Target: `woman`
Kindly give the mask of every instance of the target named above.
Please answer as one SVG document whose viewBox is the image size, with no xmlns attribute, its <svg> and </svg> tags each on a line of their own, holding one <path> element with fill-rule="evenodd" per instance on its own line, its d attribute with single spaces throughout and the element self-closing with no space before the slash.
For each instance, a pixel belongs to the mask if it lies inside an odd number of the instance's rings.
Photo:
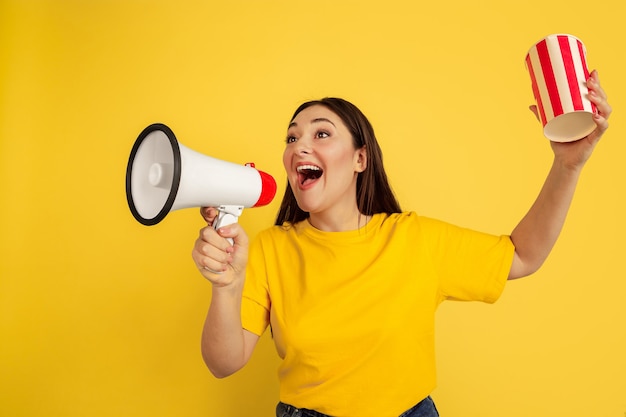
<svg viewBox="0 0 626 417">
<path fill-rule="evenodd" d="M 435 386 L 434 315 L 438 304 L 449 299 L 495 302 L 508 279 L 520 278 L 536 271 L 548 256 L 562 228 L 582 168 L 607 127 L 611 110 L 595 70 L 587 82 L 591 100 L 597 107 L 596 130 L 587 137 L 573 143 L 551 143 L 555 160 L 538 198 L 510 236 L 491 236 L 402 211 L 388 184 L 379 147 L 370 123 L 356 107 L 342 99 L 331 98 L 305 103 L 297 109 L 289 125 L 283 161 L 289 180 L 275 226 L 258 234 L 250 247 L 246 233 L 238 223 L 215 230 L 210 226 L 216 214 L 214 208 L 202 208 L 202 215 L 210 225 L 202 229 L 191 254 L 202 275 L 213 284 L 212 299 L 202 335 L 202 353 L 207 366 L 216 377 L 226 377 L 246 365 L 261 334 L 270 326 L 280 358 L 280 400 L 276 416 L 396 417 L 438 416 L 429 394 Z M 226 239 L 234 239 L 232 247 Z"/>
</svg>

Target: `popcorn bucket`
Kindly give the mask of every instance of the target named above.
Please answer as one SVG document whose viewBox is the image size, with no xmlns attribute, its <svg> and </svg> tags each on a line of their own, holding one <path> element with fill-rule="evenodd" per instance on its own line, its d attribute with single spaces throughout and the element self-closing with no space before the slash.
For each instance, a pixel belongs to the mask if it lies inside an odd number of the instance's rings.
<svg viewBox="0 0 626 417">
<path fill-rule="evenodd" d="M 537 43 L 529 50 L 525 62 L 531 78 L 532 87 L 544 133 L 547 138 L 556 142 L 568 142 L 580 139 L 591 133 L 596 127 L 592 115 L 597 112 L 596 106 L 588 100 L 588 90 L 586 86 L 586 81 L 589 77 L 589 72 L 586 60 L 586 48 L 578 38 L 567 34 L 557 34 L 548 36 Z"/>
</svg>

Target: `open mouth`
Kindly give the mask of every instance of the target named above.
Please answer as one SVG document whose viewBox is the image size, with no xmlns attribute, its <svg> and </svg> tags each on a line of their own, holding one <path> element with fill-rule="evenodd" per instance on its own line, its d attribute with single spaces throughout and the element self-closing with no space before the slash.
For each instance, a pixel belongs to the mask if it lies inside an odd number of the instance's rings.
<svg viewBox="0 0 626 417">
<path fill-rule="evenodd" d="M 312 165 L 302 165 L 297 167 L 298 177 L 299 183 L 303 186 L 314 182 L 319 179 L 323 175 L 323 171 L 320 167 Z"/>
</svg>

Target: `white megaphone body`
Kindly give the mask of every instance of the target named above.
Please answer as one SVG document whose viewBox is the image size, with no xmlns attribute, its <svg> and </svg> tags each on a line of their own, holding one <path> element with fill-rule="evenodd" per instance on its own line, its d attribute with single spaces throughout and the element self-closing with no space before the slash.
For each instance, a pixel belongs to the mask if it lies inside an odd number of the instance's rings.
<svg viewBox="0 0 626 417">
<path fill-rule="evenodd" d="M 137 221 L 144 225 L 155 225 L 164 219 L 170 211 L 194 207 L 216 207 L 220 213 L 213 225 L 216 228 L 237 222 L 243 208 L 263 206 L 272 202 L 276 192 L 276 182 L 272 176 L 254 168 L 254 164 L 240 165 L 210 157 L 191 150 L 179 143 L 171 129 L 165 125 L 157 123 L 149 126 L 143 130 L 135 142 L 129 158 L 126 175 L 126 193 L 130 210 Z"/>
</svg>

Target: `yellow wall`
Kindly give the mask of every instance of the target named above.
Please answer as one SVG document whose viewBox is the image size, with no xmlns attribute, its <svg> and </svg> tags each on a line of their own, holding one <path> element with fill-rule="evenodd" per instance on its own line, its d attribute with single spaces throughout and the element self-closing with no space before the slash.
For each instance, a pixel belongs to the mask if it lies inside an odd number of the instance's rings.
<svg viewBox="0 0 626 417">
<path fill-rule="evenodd" d="M 586 0 L 506 2 L 501 0 L 405 1 L 154 1 L 4 0 L 0 2 L 0 397 L 1 417 L 216 416 L 272 415 L 277 393 L 275 370 L 278 362 L 270 338 L 265 336 L 247 369 L 227 380 L 215 380 L 204 367 L 199 352 L 200 330 L 210 298 L 210 287 L 195 270 L 189 253 L 201 222 L 196 210 L 179 210 L 154 227 L 138 225 L 127 208 L 124 187 L 126 163 L 134 139 L 145 126 L 156 121 L 168 124 L 187 147 L 236 163 L 253 161 L 284 184 L 281 155 L 287 120 L 300 101 L 327 95 L 343 96 L 361 107 L 376 126 L 392 181 L 405 209 L 493 233 L 508 233 L 531 204 L 549 167 L 552 151 L 527 107 L 533 99 L 523 61 L 527 49 L 542 36 L 559 31 L 575 34 L 587 44 L 590 67 L 598 68 L 615 110 L 611 129 L 586 168 L 564 232 L 548 263 L 533 277 L 510 284 L 498 304 L 447 303 L 438 311 L 439 386 L 433 395 L 444 417 L 622 416 L 626 413 L 626 275 L 624 271 L 626 132 L 621 115 L 626 107 L 624 1 L 610 0 L 597 4 Z M 252 235 L 271 224 L 279 203 L 245 211 L 241 221 Z"/>
</svg>

